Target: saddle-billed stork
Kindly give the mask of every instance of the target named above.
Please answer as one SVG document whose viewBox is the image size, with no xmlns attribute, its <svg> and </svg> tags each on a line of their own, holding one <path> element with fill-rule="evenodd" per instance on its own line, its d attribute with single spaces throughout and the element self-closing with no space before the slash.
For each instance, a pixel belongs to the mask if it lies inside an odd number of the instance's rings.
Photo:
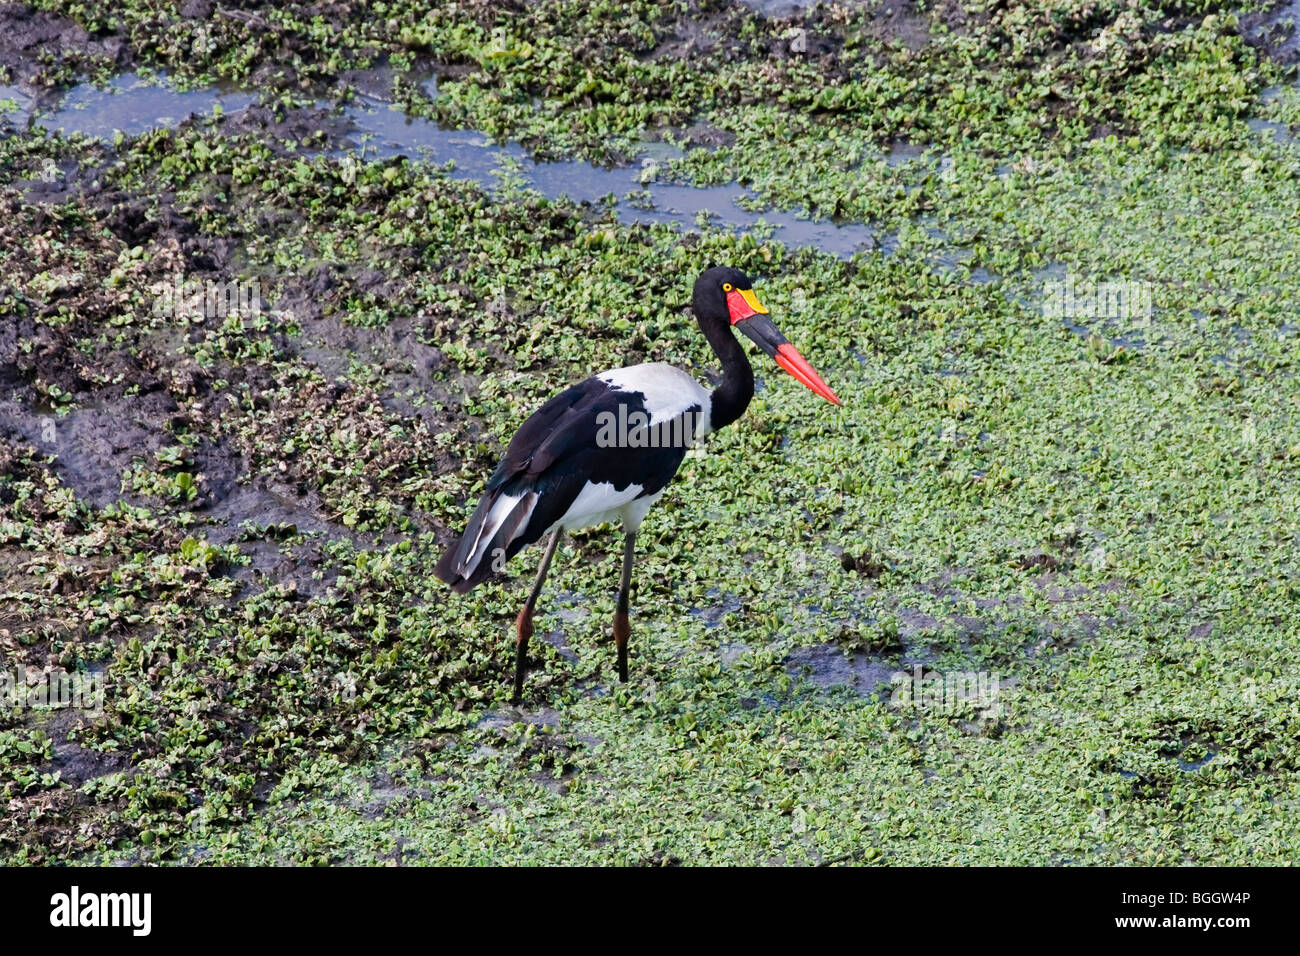
<svg viewBox="0 0 1300 956">
<path fill-rule="evenodd" d="M 794 378 L 833 404 L 843 403 L 777 328 L 755 295 L 750 280 L 738 269 L 716 266 L 705 271 L 695 283 L 691 302 L 700 328 L 723 367 L 722 383 L 711 393 L 687 373 L 664 363 L 650 363 L 603 372 L 557 394 L 526 420 L 510 442 L 462 536 L 448 548 L 434 574 L 463 594 L 502 568 L 521 548 L 550 535 L 532 589 L 517 619 L 514 702 L 521 698 L 534 608 L 562 533 L 620 518 L 625 534 L 621 582 L 613 624 L 620 681 L 627 682 L 628 610 L 637 529 L 679 467 L 690 443 L 739 419 L 752 399 L 754 387 L 752 366 L 731 330 L 736 327 Z"/>
</svg>

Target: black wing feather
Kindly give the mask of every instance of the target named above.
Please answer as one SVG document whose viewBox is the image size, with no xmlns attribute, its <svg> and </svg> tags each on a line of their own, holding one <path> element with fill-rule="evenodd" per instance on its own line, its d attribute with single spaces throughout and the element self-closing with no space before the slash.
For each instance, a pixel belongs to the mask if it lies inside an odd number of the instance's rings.
<svg viewBox="0 0 1300 956">
<path fill-rule="evenodd" d="M 500 497 L 536 492 L 536 504 L 525 529 L 512 528 L 505 549 L 506 560 L 537 539 L 564 516 L 587 483 L 609 483 L 620 492 L 631 484 L 642 485 L 641 498 L 659 492 L 677 472 L 686 452 L 686 447 L 602 447 L 596 443 L 604 412 L 618 416 L 620 406 L 626 406 L 626 415 L 646 411 L 642 393 L 616 389 L 595 376 L 552 397 L 523 423 L 508 445 L 507 451 L 486 485 L 484 495 L 460 540 L 450 547 L 434 572 L 458 591 L 466 591 L 489 576 L 500 563 L 481 560 L 477 566 L 459 573 L 455 570 L 471 552 L 481 526 Z M 502 544 L 496 540 L 513 520 L 506 520 L 485 555 Z M 682 413 L 692 423 L 700 411 L 698 404 Z"/>
</svg>

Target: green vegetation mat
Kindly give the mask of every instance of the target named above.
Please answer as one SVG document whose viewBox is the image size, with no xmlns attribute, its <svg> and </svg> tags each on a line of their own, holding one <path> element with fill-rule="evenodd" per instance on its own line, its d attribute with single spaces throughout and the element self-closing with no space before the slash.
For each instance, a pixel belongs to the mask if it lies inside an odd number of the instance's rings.
<svg viewBox="0 0 1300 956">
<path fill-rule="evenodd" d="M 256 108 L 103 142 L 12 120 L 0 152 L 0 654 L 8 671 L 84 673 L 104 682 L 103 714 L 22 706 L 0 712 L 0 860 L 12 863 L 482 863 L 1281 864 L 1297 860 L 1300 781 L 1300 394 L 1295 369 L 1300 330 L 1300 94 L 1277 12 L 1212 2 L 1045 1 L 835 4 L 772 19 L 738 3 L 322 3 L 270 5 L 132 0 L 118 4 L 43 2 L 10 14 L 0 80 L 29 91 L 139 70 L 197 88 L 233 83 L 259 95 Z M 508 705 L 514 621 L 540 552 L 530 548 L 502 579 L 457 598 L 430 575 L 516 427 L 551 393 L 598 370 L 650 360 L 713 371 L 687 303 L 695 275 L 715 261 L 744 269 L 783 330 L 846 402 L 832 409 L 756 356 L 761 386 L 745 418 L 691 455 L 639 534 L 630 684 L 617 685 L 610 632 L 621 540 L 609 527 L 580 533 L 558 554 L 542 601 L 524 705 Z M 536 158 L 632 162 L 650 141 L 682 147 L 658 175 L 702 187 L 740 181 L 755 205 L 873 224 L 881 242 L 846 260 L 751 232 L 628 223 L 607 207 L 548 198 L 511 173 L 484 185 L 434 163 L 344 156 L 327 108 L 374 82 L 409 114 L 519 142 Z M 242 316 L 157 307 L 176 277 L 257 285 L 264 308 Z M 928 706 L 890 696 L 892 673 L 996 678 L 996 698 Z M 1149 310 L 1054 314 L 1044 289 L 1118 282 Z"/>
</svg>

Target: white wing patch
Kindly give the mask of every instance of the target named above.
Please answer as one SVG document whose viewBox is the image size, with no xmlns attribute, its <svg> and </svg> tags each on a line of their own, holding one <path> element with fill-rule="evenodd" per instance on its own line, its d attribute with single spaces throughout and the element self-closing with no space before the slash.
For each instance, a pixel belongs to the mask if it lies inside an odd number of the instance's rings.
<svg viewBox="0 0 1300 956">
<path fill-rule="evenodd" d="M 696 438 L 708 434 L 711 393 L 683 371 L 665 363 L 648 363 L 604 372 L 595 377 L 614 390 L 642 394 L 651 426 L 676 419 L 695 405 L 701 409 L 701 418 L 696 433 Z M 571 530 L 620 520 L 627 530 L 634 532 L 663 492 L 640 498 L 645 486 L 633 483 L 618 491 L 611 482 L 592 482 L 588 481 L 563 516 L 553 523 L 546 533 L 560 526 Z"/>
<path fill-rule="evenodd" d="M 494 504 L 480 527 L 474 546 L 459 570 L 463 572 L 468 569 L 474 569 L 484 557 L 486 550 L 504 521 L 511 515 L 515 507 L 525 495 L 531 495 L 533 499 L 528 505 L 526 513 L 518 524 L 519 529 L 525 528 L 536 505 L 537 496 L 535 492 L 529 491 L 516 496 L 502 495 Z"/>
<path fill-rule="evenodd" d="M 708 424 L 711 405 L 711 393 L 683 371 L 665 363 L 649 363 L 612 370 L 595 376 L 616 390 L 642 393 L 651 425 L 674 419 L 693 406 L 699 406 L 702 413 L 701 431 L 697 431 L 698 438 L 709 432 Z"/>
</svg>

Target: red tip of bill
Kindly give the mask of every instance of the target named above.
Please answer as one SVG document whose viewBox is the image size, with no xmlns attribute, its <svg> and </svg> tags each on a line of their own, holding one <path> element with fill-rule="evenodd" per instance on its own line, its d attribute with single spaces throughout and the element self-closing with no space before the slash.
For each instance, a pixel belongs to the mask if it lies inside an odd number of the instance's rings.
<svg viewBox="0 0 1300 956">
<path fill-rule="evenodd" d="M 777 363 L 793 377 L 814 392 L 833 404 L 838 406 L 844 404 L 799 352 L 792 345 L 785 343 L 778 347 L 774 357 Z"/>
</svg>

